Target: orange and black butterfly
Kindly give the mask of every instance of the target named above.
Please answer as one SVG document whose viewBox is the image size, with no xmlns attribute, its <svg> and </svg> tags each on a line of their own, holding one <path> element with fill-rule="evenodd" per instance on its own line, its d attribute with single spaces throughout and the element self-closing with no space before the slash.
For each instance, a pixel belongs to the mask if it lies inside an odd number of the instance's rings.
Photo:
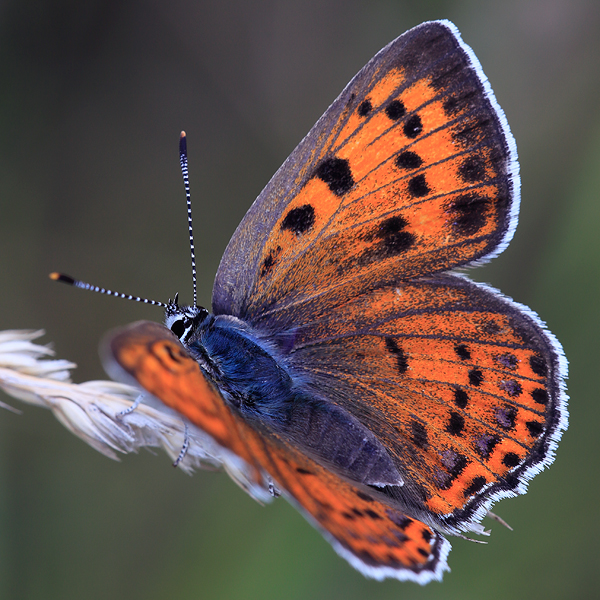
<svg viewBox="0 0 600 600">
<path fill-rule="evenodd" d="M 165 326 L 141 321 L 117 332 L 109 341 L 109 371 L 123 370 L 147 390 L 217 442 L 225 468 L 253 494 L 266 491 L 287 497 L 353 566 L 369 577 L 425 582 L 442 578 L 450 545 L 445 536 L 484 532 L 480 522 L 497 499 L 524 493 L 529 480 L 553 460 L 556 445 L 567 424 L 565 389 L 566 363 L 560 344 L 534 313 L 490 287 L 473 282 L 455 270 L 487 261 L 507 247 L 516 227 L 519 204 L 519 174 L 514 139 L 476 57 L 450 22 L 422 23 L 388 45 L 358 73 L 286 161 L 249 210 L 230 242 L 215 278 L 211 312 L 198 306 L 167 305 Z M 183 136 L 182 157 L 185 177 L 187 166 Z"/>
</svg>

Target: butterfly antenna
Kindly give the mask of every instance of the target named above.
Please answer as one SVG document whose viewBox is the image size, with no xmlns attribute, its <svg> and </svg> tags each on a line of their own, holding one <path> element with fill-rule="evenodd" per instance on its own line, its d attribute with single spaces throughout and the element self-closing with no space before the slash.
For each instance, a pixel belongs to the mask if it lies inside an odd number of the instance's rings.
<svg viewBox="0 0 600 600">
<path fill-rule="evenodd" d="M 79 288 L 112 296 L 114 296 L 129 300 L 167 308 L 169 304 L 158 301 L 148 299 L 117 292 L 89 284 L 64 274 L 54 272 L 49 275 L 50 279 L 61 282 Z M 177 300 L 173 303 L 177 305 Z"/>
<path fill-rule="evenodd" d="M 192 222 L 191 199 L 188 172 L 188 164 L 187 151 L 186 134 L 183 130 L 180 135 L 179 154 L 180 152 L 180 162 L 185 190 L 187 207 L 189 238 L 191 254 L 192 273 L 193 285 L 193 306 L 197 306 L 197 287 L 196 268 L 195 251 Z"/>
</svg>

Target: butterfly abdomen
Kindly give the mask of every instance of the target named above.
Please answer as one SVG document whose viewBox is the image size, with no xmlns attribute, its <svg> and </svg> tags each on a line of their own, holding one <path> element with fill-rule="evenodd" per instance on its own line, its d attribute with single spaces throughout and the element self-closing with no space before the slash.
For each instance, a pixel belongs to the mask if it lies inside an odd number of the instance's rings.
<svg viewBox="0 0 600 600">
<path fill-rule="evenodd" d="M 297 394 L 292 408 L 287 426 L 281 433 L 302 448 L 318 462 L 327 467 L 332 468 L 355 482 L 378 487 L 403 485 L 403 479 L 389 453 L 373 433 L 348 412 L 334 404 L 305 394 Z"/>
</svg>

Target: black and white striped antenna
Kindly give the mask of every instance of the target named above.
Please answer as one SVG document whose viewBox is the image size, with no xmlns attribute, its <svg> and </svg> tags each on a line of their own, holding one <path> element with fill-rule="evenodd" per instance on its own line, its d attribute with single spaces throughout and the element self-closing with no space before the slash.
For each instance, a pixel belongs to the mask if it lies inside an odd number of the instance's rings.
<svg viewBox="0 0 600 600">
<path fill-rule="evenodd" d="M 99 287 L 73 278 L 67 275 L 60 273 L 54 272 L 49 275 L 51 280 L 59 281 L 78 288 L 112 296 L 158 306 L 167 308 L 169 304 L 158 301 L 152 300 Z M 177 304 L 177 296 L 174 303 Z"/>
<path fill-rule="evenodd" d="M 186 134 L 183 130 L 180 135 L 179 149 L 181 170 L 185 189 L 187 208 L 189 238 L 191 255 L 193 288 L 193 306 L 197 306 L 197 284 L 195 250 L 192 225 L 191 199 L 189 182 Z M 176 294 L 173 302 L 166 303 L 114 291 L 84 282 L 62 273 L 54 272 L 48 276 L 55 281 L 59 281 L 78 288 L 125 299 L 166 308 L 178 307 L 178 294 Z"/>
<path fill-rule="evenodd" d="M 186 197 L 188 222 L 189 239 L 191 255 L 192 276 L 193 286 L 193 306 L 197 306 L 197 284 L 196 269 L 195 250 L 192 223 L 191 199 L 188 172 L 188 162 L 187 151 L 186 134 L 183 130 L 180 135 L 180 142 L 179 147 L 181 171 L 182 173 Z"/>
</svg>

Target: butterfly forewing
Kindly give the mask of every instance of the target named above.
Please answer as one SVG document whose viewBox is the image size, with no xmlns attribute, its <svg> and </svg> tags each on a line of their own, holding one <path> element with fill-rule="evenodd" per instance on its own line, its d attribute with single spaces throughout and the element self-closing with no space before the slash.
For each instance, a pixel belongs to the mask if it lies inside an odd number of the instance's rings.
<svg viewBox="0 0 600 600">
<path fill-rule="evenodd" d="M 113 361 L 146 390 L 173 409 L 183 414 L 210 436 L 222 447 L 232 451 L 254 469 L 254 479 L 260 478 L 251 454 L 238 432 L 238 421 L 216 388 L 204 375 L 198 363 L 192 358 L 172 332 L 163 326 L 153 322 L 141 321 L 117 331 L 107 341 L 107 356 L 105 360 L 109 370 L 115 370 L 110 366 Z"/>
<path fill-rule="evenodd" d="M 304 301 L 346 285 L 359 290 L 379 284 L 426 275 L 464 265 L 487 256 L 502 248 L 514 230 L 518 190 L 518 178 L 512 137 L 474 56 L 460 39 L 454 27 L 445 23 L 427 23 L 405 34 L 381 51 L 350 83 L 263 191 L 234 235 L 222 261 L 213 292 L 214 312 L 234 314 L 250 321 L 266 311 Z"/>
</svg>

